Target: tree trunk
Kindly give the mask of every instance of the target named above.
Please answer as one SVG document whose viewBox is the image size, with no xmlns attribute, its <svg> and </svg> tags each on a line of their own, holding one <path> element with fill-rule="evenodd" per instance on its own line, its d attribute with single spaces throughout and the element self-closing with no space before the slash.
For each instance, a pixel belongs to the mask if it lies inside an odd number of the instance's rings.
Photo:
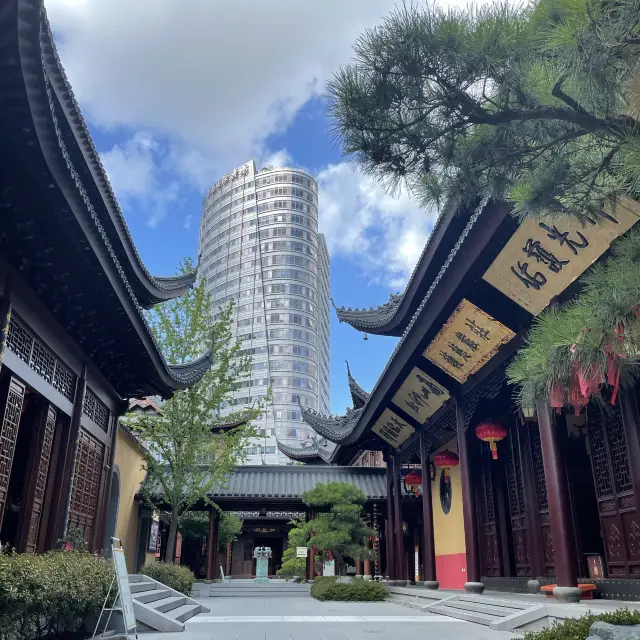
<svg viewBox="0 0 640 640">
<path fill-rule="evenodd" d="M 174 563 L 175 545 L 177 536 L 178 526 L 178 513 L 177 509 L 172 510 L 170 526 L 168 535 L 166 552 L 165 561 L 168 563 Z"/>
</svg>

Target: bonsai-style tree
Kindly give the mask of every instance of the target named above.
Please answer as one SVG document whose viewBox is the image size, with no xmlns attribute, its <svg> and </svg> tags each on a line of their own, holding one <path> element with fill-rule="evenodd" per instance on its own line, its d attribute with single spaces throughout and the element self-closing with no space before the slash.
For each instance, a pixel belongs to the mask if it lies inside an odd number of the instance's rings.
<svg viewBox="0 0 640 640">
<path fill-rule="evenodd" d="M 156 415 L 137 415 L 128 418 L 128 424 L 146 447 L 145 460 L 148 476 L 143 493 L 147 502 L 159 510 L 168 509 L 169 529 L 166 557 L 169 562 L 173 560 L 176 536 L 182 516 L 198 502 L 208 502 L 208 495 L 214 486 L 221 485 L 240 459 L 246 440 L 255 434 L 251 423 L 262 414 L 263 402 L 220 418 L 219 410 L 223 403 L 228 402 L 236 381 L 250 372 L 250 359 L 239 357 L 240 344 L 231 337 L 232 304 L 223 310 L 215 322 L 211 321 L 212 303 L 203 281 L 181 297 L 158 305 L 149 313 L 149 320 L 156 340 L 167 361 L 173 365 L 186 364 L 202 356 L 211 347 L 213 351 L 213 365 L 196 384 L 185 390 L 178 391 L 160 407 Z M 179 272 L 183 273 L 193 268 L 189 259 L 180 264 Z M 238 425 L 228 429 L 220 427 L 230 424 Z"/>
<path fill-rule="evenodd" d="M 450 201 L 464 207 L 484 197 L 509 200 L 519 216 L 556 214 L 599 215 L 604 200 L 622 194 L 640 196 L 640 5 L 638 0 L 536 0 L 533 4 L 505 2 L 465 8 L 444 8 L 434 1 L 419 7 L 409 3 L 396 9 L 379 27 L 367 31 L 355 42 L 355 61 L 338 72 L 329 86 L 336 134 L 346 151 L 363 170 L 392 186 L 407 185 L 423 204 L 439 206 Z"/>
<path fill-rule="evenodd" d="M 242 532 L 243 524 L 243 520 L 237 515 L 233 513 L 226 513 L 222 512 L 218 533 L 218 541 L 219 549 L 223 550 L 227 545 L 237 541 Z"/>
<path fill-rule="evenodd" d="M 307 558 L 297 557 L 297 547 L 307 547 L 308 534 L 305 528 L 306 524 L 304 520 L 298 519 L 291 520 L 292 527 L 288 534 L 288 545 L 283 554 L 283 561 L 281 567 L 276 573 L 286 578 L 297 577 L 304 581 L 305 577 Z"/>
<path fill-rule="evenodd" d="M 307 548 L 314 548 L 320 552 L 323 560 L 334 559 L 339 575 L 346 575 L 346 558 L 355 560 L 370 557 L 371 551 L 366 547 L 365 539 L 374 535 L 374 530 L 367 525 L 363 517 L 364 494 L 355 486 L 339 482 L 320 484 L 303 495 L 303 501 L 309 506 L 321 509 L 317 516 L 305 524 L 304 530 L 308 537 Z"/>
</svg>

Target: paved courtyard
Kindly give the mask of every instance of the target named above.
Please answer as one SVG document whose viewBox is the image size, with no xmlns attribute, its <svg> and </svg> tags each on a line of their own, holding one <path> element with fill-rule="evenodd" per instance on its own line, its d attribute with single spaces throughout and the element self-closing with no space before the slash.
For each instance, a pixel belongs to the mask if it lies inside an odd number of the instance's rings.
<svg viewBox="0 0 640 640">
<path fill-rule="evenodd" d="M 210 609 L 210 613 L 199 615 L 189 620 L 183 633 L 175 634 L 143 634 L 141 640 L 392 640 L 407 638 L 423 637 L 441 640 L 458 639 L 471 640 L 507 640 L 515 637 L 512 633 L 493 631 L 483 626 L 468 623 L 441 616 L 420 614 L 413 609 L 390 603 L 357 603 L 319 602 L 311 598 L 300 597 L 284 598 L 235 598 L 202 598 L 198 599 Z"/>
</svg>

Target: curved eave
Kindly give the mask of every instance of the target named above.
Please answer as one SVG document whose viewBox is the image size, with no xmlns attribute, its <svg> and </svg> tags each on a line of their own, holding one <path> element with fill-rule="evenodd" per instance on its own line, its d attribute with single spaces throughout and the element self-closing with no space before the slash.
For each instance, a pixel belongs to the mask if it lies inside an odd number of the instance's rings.
<svg viewBox="0 0 640 640">
<path fill-rule="evenodd" d="M 13 96 L 13 102 L 2 104 L 11 118 L 22 117 L 23 104 L 28 106 L 29 127 L 21 127 L 20 136 L 34 135 L 35 144 L 26 145 L 36 164 L 41 162 L 47 167 L 48 193 L 56 193 L 66 204 L 59 214 L 69 216 L 68 242 L 75 243 L 66 249 L 61 241 L 55 250 L 84 255 L 84 260 L 100 271 L 100 286 L 114 298 L 114 305 L 102 323 L 116 336 L 129 331 L 140 345 L 128 357 L 129 363 L 137 359 L 138 373 L 125 384 L 119 378 L 116 370 L 109 381 L 123 398 L 141 395 L 159 395 L 166 398 L 179 389 L 187 388 L 199 380 L 212 363 L 212 353 L 208 353 L 192 363 L 181 366 L 169 366 L 161 353 L 145 318 L 137 292 L 143 282 L 149 283 L 149 277 L 136 278 L 132 273 L 143 269 L 139 256 L 127 260 L 125 243 L 112 241 L 114 225 L 106 216 L 104 201 L 97 192 L 86 167 L 75 168 L 79 147 L 69 139 L 68 123 L 63 121 L 62 106 L 53 88 L 49 73 L 63 73 L 55 55 L 50 28 L 42 0 L 10 0 L 0 14 L 0 23 L 7 56 L 15 56 L 14 73 L 7 75 L 4 89 Z M 183 284 L 193 280 L 193 273 L 179 278 L 171 278 L 172 295 L 165 295 L 165 300 L 177 293 Z M 69 327 L 69 331 L 84 348 L 89 348 L 78 328 Z M 119 345 L 119 357 L 124 353 L 125 345 Z M 82 237 L 82 242 L 73 241 L 74 234 Z M 125 229 L 124 219 L 118 209 L 117 213 Z M 152 299 L 143 295 L 147 307 Z M 54 314 L 63 312 L 58 308 L 52 308 Z M 128 235 L 129 248 L 134 249 Z M 110 359 L 103 353 L 105 363 Z M 168 287 L 166 279 L 161 286 Z M 76 119 L 82 118 L 77 110 Z"/>
<path fill-rule="evenodd" d="M 286 456 L 294 461 L 303 463 L 320 462 L 326 463 L 327 462 L 318 446 L 314 443 L 308 447 L 294 447 L 286 445 L 279 440 L 277 441 L 278 450 Z"/>
<path fill-rule="evenodd" d="M 81 162 L 85 166 L 92 180 L 83 177 L 83 185 L 91 197 L 100 219 L 141 306 L 147 310 L 158 303 L 181 296 L 194 284 L 197 274 L 197 269 L 179 276 L 154 277 L 147 270 L 136 248 L 128 226 L 118 203 L 106 172 L 79 107 L 57 52 L 48 20 L 42 6 L 42 0 L 19 0 L 23 4 L 27 4 L 37 11 L 43 11 L 44 23 L 41 38 L 41 44 L 48 76 L 53 90 L 60 105 L 68 126 L 72 132 L 77 145 L 76 149 L 68 149 L 76 165 L 76 170 L 81 171 Z"/>
<path fill-rule="evenodd" d="M 300 406 L 303 421 L 316 431 L 318 435 L 336 444 L 340 444 L 350 436 L 354 429 L 362 412 L 362 409 L 347 410 L 347 414 L 343 416 L 326 416 L 307 408 Z"/>
<path fill-rule="evenodd" d="M 389 300 L 385 304 L 367 309 L 355 309 L 343 307 L 337 307 L 332 300 L 339 321 L 348 324 L 357 330 L 366 333 L 386 335 L 395 335 L 390 333 L 388 328 L 394 319 L 397 313 L 403 299 L 403 294 L 395 294 L 390 296 Z"/>
<path fill-rule="evenodd" d="M 362 389 L 351 374 L 348 362 L 347 363 L 348 382 L 353 404 L 354 409 L 362 408 L 367 402 L 369 400 L 370 394 Z"/>
</svg>

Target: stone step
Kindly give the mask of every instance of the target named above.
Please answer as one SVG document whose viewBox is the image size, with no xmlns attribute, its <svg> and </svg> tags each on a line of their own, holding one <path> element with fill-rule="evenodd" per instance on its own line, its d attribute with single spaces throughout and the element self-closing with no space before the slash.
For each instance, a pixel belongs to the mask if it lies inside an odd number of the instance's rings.
<svg viewBox="0 0 640 640">
<path fill-rule="evenodd" d="M 165 615 L 175 620 L 183 623 L 187 620 L 201 612 L 201 605 L 185 604 L 167 612 Z"/>
<path fill-rule="evenodd" d="M 481 624 L 486 626 L 495 621 L 499 620 L 500 616 L 465 610 L 455 608 L 443 603 L 444 604 L 437 604 L 429 609 L 430 613 L 435 613 L 453 618 Z"/>
<path fill-rule="evenodd" d="M 489 596 L 467 595 L 460 595 L 459 600 L 470 602 L 474 602 L 482 604 L 486 603 L 495 606 L 499 606 L 517 610 L 525 610 L 531 608 L 532 603 L 528 602 L 496 598 Z"/>
<path fill-rule="evenodd" d="M 138 592 L 132 595 L 133 599 L 134 599 L 147 604 L 154 602 L 154 601 L 163 599 L 171 596 L 171 591 L 168 589 L 153 589 L 148 591 Z"/>
<path fill-rule="evenodd" d="M 186 604 L 186 597 L 174 596 L 171 596 L 155 601 L 150 604 L 156 610 L 165 613 L 185 604 Z"/>
<path fill-rule="evenodd" d="M 522 610 L 520 609 L 512 608 L 501 606 L 497 606 L 490 602 L 482 602 L 482 603 L 460 599 L 458 600 L 450 600 L 446 601 L 445 605 L 453 608 L 489 614 L 498 617 L 504 617 L 518 613 Z"/>
<path fill-rule="evenodd" d="M 133 594 L 143 591 L 147 591 L 155 589 L 156 586 L 155 583 L 145 581 L 135 582 L 130 582 L 130 592 Z"/>
<path fill-rule="evenodd" d="M 256 591 L 231 591 L 226 593 L 217 590 L 210 592 L 209 597 L 223 597 L 230 598 L 237 597 L 239 598 L 244 597 L 249 598 L 253 597 L 258 598 L 281 598 L 304 597 L 309 597 L 309 591 L 297 591 L 293 592 L 289 591 L 273 591 L 267 592 L 255 590 Z"/>
</svg>

